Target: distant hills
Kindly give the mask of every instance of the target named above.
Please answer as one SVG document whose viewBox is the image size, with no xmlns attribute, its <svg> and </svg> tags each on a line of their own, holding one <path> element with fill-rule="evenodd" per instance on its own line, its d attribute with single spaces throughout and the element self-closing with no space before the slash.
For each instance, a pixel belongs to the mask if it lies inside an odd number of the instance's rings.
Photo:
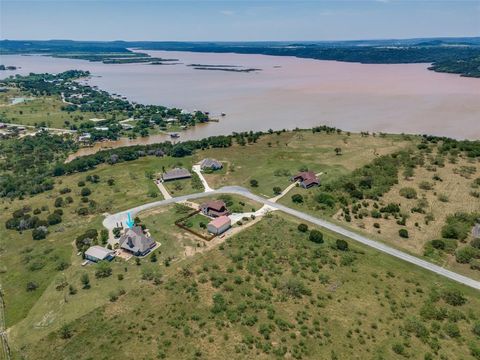
<svg viewBox="0 0 480 360">
<path fill-rule="evenodd" d="M 408 39 L 374 40 L 338 41 L 252 42 L 182 42 L 164 41 L 160 42 L 150 41 L 88 41 L 54 40 L 36 41 L 22 40 L 0 40 L 0 54 L 43 54 L 59 57 L 78 58 L 93 61 L 102 61 L 107 62 L 116 57 L 146 58 L 146 54 L 133 53 L 130 49 L 184 51 L 225 53 L 229 52 L 247 54 L 260 54 L 280 56 L 292 56 L 322 60 L 331 60 L 377 64 L 420 63 L 432 63 L 430 70 L 454 73 L 470 77 L 480 77 L 480 37 L 462 37 L 458 38 L 430 38 Z"/>
</svg>

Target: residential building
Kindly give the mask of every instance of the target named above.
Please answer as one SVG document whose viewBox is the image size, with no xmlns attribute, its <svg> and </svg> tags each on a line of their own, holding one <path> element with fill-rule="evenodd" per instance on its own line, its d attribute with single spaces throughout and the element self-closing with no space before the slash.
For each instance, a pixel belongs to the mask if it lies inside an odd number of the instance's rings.
<svg viewBox="0 0 480 360">
<path fill-rule="evenodd" d="M 202 213 L 205 215 L 212 217 L 218 217 L 230 214 L 224 202 L 225 201 L 219 200 L 213 200 L 215 201 L 211 201 L 201 204 L 200 208 Z"/>
<path fill-rule="evenodd" d="M 223 168 L 223 164 L 217 160 L 215 159 L 210 158 L 206 158 L 201 161 L 200 166 L 202 170 L 217 170 Z"/>
<path fill-rule="evenodd" d="M 217 235 L 219 235 L 223 233 L 228 230 L 231 226 L 231 221 L 229 217 L 225 215 L 216 218 L 210 222 L 207 226 L 207 230 L 211 233 Z"/>
<path fill-rule="evenodd" d="M 156 243 L 151 238 L 146 236 L 143 232 L 142 227 L 138 226 L 135 226 L 131 228 L 127 228 L 122 236 L 120 237 L 119 242 L 120 248 L 125 250 L 131 253 L 136 256 L 143 256 L 147 254 L 155 247 Z"/>
<path fill-rule="evenodd" d="M 85 253 L 85 259 L 89 260 L 93 262 L 96 262 L 104 260 L 111 261 L 115 256 L 115 255 L 114 251 L 108 249 L 97 245 L 93 246 L 91 246 Z"/>
<path fill-rule="evenodd" d="M 320 183 L 319 179 L 317 177 L 314 172 L 310 171 L 304 171 L 306 172 L 301 172 L 296 175 L 292 177 L 292 181 L 299 181 L 301 186 L 306 189 L 314 186 L 318 186 Z"/>
<path fill-rule="evenodd" d="M 187 169 L 183 168 L 174 168 L 174 169 L 167 171 L 166 172 L 162 174 L 162 180 L 165 181 L 170 181 L 191 178 L 191 174 Z"/>
</svg>

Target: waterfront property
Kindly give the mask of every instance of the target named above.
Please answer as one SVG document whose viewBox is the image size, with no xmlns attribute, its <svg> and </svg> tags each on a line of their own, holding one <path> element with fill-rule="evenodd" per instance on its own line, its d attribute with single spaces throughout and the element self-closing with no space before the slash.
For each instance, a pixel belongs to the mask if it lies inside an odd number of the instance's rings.
<svg viewBox="0 0 480 360">
<path fill-rule="evenodd" d="M 155 241 L 151 238 L 146 236 L 140 226 L 134 226 L 134 227 L 126 229 L 123 235 L 120 237 L 119 242 L 120 248 L 129 252 L 136 256 L 143 256 L 149 253 L 156 245 Z"/>
<path fill-rule="evenodd" d="M 85 259 L 94 262 L 102 261 L 104 260 L 111 261 L 115 256 L 115 255 L 114 251 L 108 249 L 97 245 L 89 247 L 85 253 Z"/>
<path fill-rule="evenodd" d="M 215 159 L 210 158 L 206 158 L 201 161 L 200 166 L 202 170 L 218 170 L 222 168 L 223 168 L 223 164 L 219 161 Z"/>
<path fill-rule="evenodd" d="M 218 217 L 211 221 L 207 226 L 207 230 L 211 233 L 217 235 L 219 235 L 223 233 L 228 230 L 231 226 L 231 221 L 229 217 L 225 215 Z"/>
<path fill-rule="evenodd" d="M 200 208 L 203 214 L 212 217 L 218 217 L 226 215 L 230 214 L 229 213 L 228 209 L 226 208 L 226 204 L 221 200 L 214 200 L 201 204 Z"/>
<path fill-rule="evenodd" d="M 314 172 L 310 171 L 304 171 L 306 172 L 301 172 L 296 175 L 292 177 L 292 181 L 299 181 L 301 186 L 306 189 L 314 186 L 318 186 L 320 183 L 319 179 L 317 177 Z"/>
<path fill-rule="evenodd" d="M 191 178 L 191 174 L 187 169 L 183 168 L 174 168 L 174 169 L 167 171 L 166 172 L 162 174 L 162 180 L 165 181 L 170 181 Z"/>
</svg>

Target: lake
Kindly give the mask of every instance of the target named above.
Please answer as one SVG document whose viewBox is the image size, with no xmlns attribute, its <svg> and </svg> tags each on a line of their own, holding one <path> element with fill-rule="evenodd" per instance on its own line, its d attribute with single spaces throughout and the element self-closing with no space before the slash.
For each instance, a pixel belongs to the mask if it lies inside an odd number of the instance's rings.
<svg viewBox="0 0 480 360">
<path fill-rule="evenodd" d="M 190 111 L 196 109 L 209 111 L 213 117 L 220 117 L 220 122 L 192 128 L 183 133 L 180 139 L 195 139 L 238 131 L 303 128 L 326 124 L 350 131 L 373 131 L 377 132 L 431 134 L 459 138 L 480 139 L 480 79 L 462 77 L 452 74 L 437 73 L 427 70 L 428 64 L 406 64 L 384 65 L 351 63 L 259 55 L 148 51 L 151 56 L 167 58 L 177 58 L 181 64 L 174 65 L 122 64 L 105 64 L 78 60 L 54 58 L 42 56 L 1 56 L 0 63 L 22 67 L 15 71 L 3 71 L 0 75 L 4 77 L 15 73 L 26 74 L 30 72 L 59 72 L 69 69 L 89 70 L 93 76 L 88 82 L 104 90 L 125 96 L 132 101 L 178 107 Z M 247 73 L 205 70 L 197 70 L 187 65 L 192 63 L 210 65 L 233 65 L 262 70 Z M 165 136 L 159 135 L 146 139 L 122 140 L 121 145 L 136 143 L 149 143 L 165 140 Z M 105 143 L 97 146 L 118 146 L 117 143 Z M 222 112 L 226 113 L 225 117 L 218 116 Z"/>
</svg>

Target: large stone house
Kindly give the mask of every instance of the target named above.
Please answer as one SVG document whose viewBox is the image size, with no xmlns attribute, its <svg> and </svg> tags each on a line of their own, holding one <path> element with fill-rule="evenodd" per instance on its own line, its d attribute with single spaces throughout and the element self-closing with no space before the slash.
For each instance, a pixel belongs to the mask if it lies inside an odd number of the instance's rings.
<svg viewBox="0 0 480 360">
<path fill-rule="evenodd" d="M 147 254 L 155 247 L 156 243 L 151 238 L 146 236 L 140 226 L 134 226 L 134 227 L 126 229 L 123 235 L 120 237 L 119 242 L 120 248 L 125 250 L 131 253 L 136 256 L 143 256 Z"/>
</svg>

